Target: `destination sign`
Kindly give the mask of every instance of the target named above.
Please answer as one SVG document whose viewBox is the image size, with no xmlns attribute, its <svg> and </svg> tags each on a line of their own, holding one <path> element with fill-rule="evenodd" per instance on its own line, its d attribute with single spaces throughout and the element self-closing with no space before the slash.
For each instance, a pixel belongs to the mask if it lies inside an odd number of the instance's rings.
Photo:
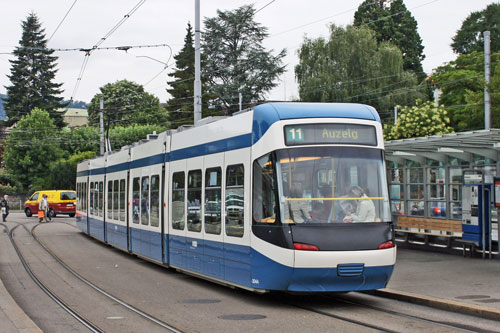
<svg viewBox="0 0 500 333">
<path fill-rule="evenodd" d="M 298 125 L 289 125 L 284 127 L 285 135 L 285 144 L 290 146 L 297 145 L 324 144 L 351 144 L 376 146 L 377 144 L 376 131 L 374 126 L 353 124 L 302 124 Z"/>
</svg>

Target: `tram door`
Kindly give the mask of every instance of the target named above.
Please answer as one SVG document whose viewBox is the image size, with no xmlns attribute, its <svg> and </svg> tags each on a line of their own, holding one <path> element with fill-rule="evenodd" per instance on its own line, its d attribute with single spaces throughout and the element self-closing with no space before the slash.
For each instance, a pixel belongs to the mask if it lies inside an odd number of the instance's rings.
<svg viewBox="0 0 500 333">
<path fill-rule="evenodd" d="M 223 230 L 223 218 L 224 206 L 223 193 L 224 153 L 205 155 L 204 160 L 202 204 L 203 238 L 204 249 L 203 254 L 203 273 L 220 279 L 224 278 L 224 244 L 225 234 Z"/>
<path fill-rule="evenodd" d="M 187 160 L 186 181 L 186 231 L 184 259 L 185 259 L 185 267 L 191 271 L 202 272 L 203 268 L 204 242 L 202 228 L 202 198 L 203 176 L 203 157 L 195 157 Z"/>
<path fill-rule="evenodd" d="M 224 208 L 223 214 L 224 252 L 224 258 L 225 280 L 231 281 L 243 285 L 249 285 L 251 277 L 250 267 L 251 259 L 251 251 L 250 236 L 251 232 L 249 204 L 251 200 L 250 195 L 251 184 L 250 183 L 250 147 L 238 150 L 226 152 L 224 160 L 225 164 L 223 188 Z"/>
<path fill-rule="evenodd" d="M 171 161 L 169 164 L 168 182 L 170 183 L 169 204 L 170 210 L 169 208 L 168 228 L 169 232 L 168 237 L 168 251 L 169 256 L 167 260 L 169 261 L 170 265 L 180 267 L 185 267 L 183 257 L 183 253 L 186 248 L 186 189 L 187 185 L 186 176 L 186 160 L 179 160 L 177 161 Z"/>
</svg>

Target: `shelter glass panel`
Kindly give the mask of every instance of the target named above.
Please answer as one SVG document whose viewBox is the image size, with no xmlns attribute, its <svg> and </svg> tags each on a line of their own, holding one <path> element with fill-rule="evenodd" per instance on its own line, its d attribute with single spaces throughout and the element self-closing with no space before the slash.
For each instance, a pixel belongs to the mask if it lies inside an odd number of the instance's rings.
<svg viewBox="0 0 500 333">
<path fill-rule="evenodd" d="M 397 168 L 393 169 L 390 169 L 390 182 L 393 183 L 403 183 L 404 181 L 404 169 L 402 168 Z"/>
<path fill-rule="evenodd" d="M 435 218 L 446 218 L 446 202 L 444 201 L 430 201 L 432 202 L 428 202 L 428 209 L 430 217 Z"/>
</svg>

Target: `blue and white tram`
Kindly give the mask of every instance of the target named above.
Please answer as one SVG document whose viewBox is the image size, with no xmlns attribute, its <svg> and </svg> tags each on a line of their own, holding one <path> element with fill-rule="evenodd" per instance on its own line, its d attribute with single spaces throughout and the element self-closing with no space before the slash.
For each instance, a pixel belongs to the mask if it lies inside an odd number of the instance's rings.
<svg viewBox="0 0 500 333">
<path fill-rule="evenodd" d="M 396 257 L 396 251 L 390 213 L 383 150 L 382 126 L 378 114 L 372 107 L 356 104 L 271 103 L 258 106 L 250 111 L 188 129 L 165 132 L 147 140 L 79 164 L 77 178 L 78 203 L 77 224 L 82 231 L 97 239 L 155 262 L 214 281 L 259 292 L 278 290 L 294 292 L 329 292 L 377 289 L 385 287 L 392 273 Z"/>
</svg>

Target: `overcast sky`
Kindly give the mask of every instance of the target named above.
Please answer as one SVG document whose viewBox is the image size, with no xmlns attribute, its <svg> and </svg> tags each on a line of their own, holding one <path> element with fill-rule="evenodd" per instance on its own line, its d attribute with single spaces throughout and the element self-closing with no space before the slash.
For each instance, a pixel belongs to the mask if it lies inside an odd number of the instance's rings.
<svg viewBox="0 0 500 333">
<path fill-rule="evenodd" d="M 0 16 L 0 93 L 5 93 L 10 82 L 6 75 L 10 73 L 9 53 L 19 42 L 22 32 L 20 24 L 31 11 L 37 14 L 49 38 L 73 4 L 73 8 L 48 44 L 52 48 L 91 48 L 133 8 L 141 0 L 82 0 L 68 0 L 3 0 Z M 216 16 L 217 9 L 231 10 L 246 4 L 254 4 L 255 9 L 261 9 L 256 15 L 255 20 L 267 28 L 270 35 L 263 44 L 275 53 L 284 48 L 289 52 L 285 60 L 287 71 L 281 78 L 280 85 L 269 93 L 268 98 L 278 100 L 290 100 L 299 96 L 294 78 L 294 67 L 297 63 L 297 50 L 306 34 L 309 38 L 327 37 L 329 24 L 345 25 L 353 23 L 354 12 L 363 0 L 255 0 L 251 1 L 235 0 L 201 0 L 201 18 Z M 127 52 L 114 50 L 92 52 L 74 99 L 89 102 L 103 84 L 125 79 L 145 85 L 147 91 L 159 97 L 161 102 L 165 102 L 169 97 L 166 91 L 168 76 L 175 64 L 168 47 L 132 49 Z M 175 56 L 182 47 L 188 21 L 194 26 L 194 0 L 147 0 L 107 39 L 102 43 L 100 47 L 169 44 Z M 425 58 L 423 65 L 426 72 L 431 73 L 434 68 L 455 58 L 450 46 L 452 38 L 470 12 L 484 10 L 488 4 L 498 2 L 491 0 L 404 0 L 405 4 L 417 21 L 420 35 L 423 41 Z M 56 82 L 63 83 L 64 98 L 69 99 L 73 93 L 84 58 L 84 52 L 57 52 L 58 60 Z M 165 66 L 161 62 L 168 62 L 169 67 L 161 73 Z"/>
</svg>

